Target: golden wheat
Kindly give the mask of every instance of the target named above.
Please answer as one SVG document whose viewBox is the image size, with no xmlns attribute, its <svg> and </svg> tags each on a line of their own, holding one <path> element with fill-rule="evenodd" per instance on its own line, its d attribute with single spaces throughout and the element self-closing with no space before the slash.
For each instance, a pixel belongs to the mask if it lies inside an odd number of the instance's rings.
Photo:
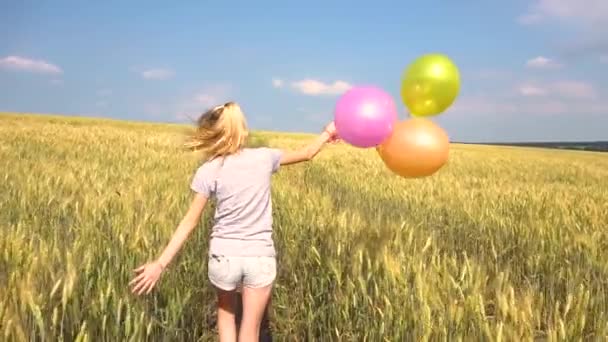
<svg viewBox="0 0 608 342">
<path fill-rule="evenodd" d="M 273 334 L 277 340 L 403 341 L 408 340 L 583 340 L 608 339 L 608 160 L 607 154 L 503 147 L 452 146 L 449 164 L 430 178 L 405 181 L 387 171 L 373 150 L 361 150 L 342 145 L 330 146 L 310 163 L 283 168 L 274 178 L 275 239 L 279 253 L 279 273 L 271 311 Z M 50 339 L 72 341 L 164 340 L 214 340 L 215 297 L 206 277 L 206 252 L 210 210 L 151 296 L 132 297 L 127 286 L 134 267 L 158 255 L 187 208 L 190 199 L 189 182 L 198 163 L 197 156 L 180 150 L 185 127 L 177 125 L 163 125 L 45 116 L 3 114 L 0 121 L 0 340 Z M 295 147 L 304 144 L 306 136 L 261 132 L 254 135 L 258 142 L 281 147 Z"/>
</svg>

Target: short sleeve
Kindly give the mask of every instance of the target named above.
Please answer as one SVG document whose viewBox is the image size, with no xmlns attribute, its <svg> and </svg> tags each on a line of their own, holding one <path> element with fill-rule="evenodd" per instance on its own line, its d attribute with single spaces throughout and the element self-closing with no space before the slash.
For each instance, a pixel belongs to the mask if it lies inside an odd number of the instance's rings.
<svg viewBox="0 0 608 342">
<path fill-rule="evenodd" d="M 280 163 L 283 155 L 283 151 L 279 149 L 269 148 L 267 150 L 270 155 L 271 162 L 272 168 L 272 173 L 276 173 L 279 169 L 280 167 Z"/>
<path fill-rule="evenodd" d="M 190 187 L 192 190 L 207 197 L 211 196 L 213 192 L 213 186 L 215 179 L 213 174 L 210 169 L 211 169 L 208 164 L 204 164 L 198 168 L 192 180 Z"/>
</svg>

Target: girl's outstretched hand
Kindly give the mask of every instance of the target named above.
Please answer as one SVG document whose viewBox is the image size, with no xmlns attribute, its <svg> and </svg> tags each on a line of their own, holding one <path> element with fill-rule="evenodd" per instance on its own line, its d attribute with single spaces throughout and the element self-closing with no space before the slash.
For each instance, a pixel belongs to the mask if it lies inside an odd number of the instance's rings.
<svg viewBox="0 0 608 342">
<path fill-rule="evenodd" d="M 335 124 L 333 121 L 328 124 L 328 126 L 327 124 L 324 131 L 329 135 L 329 139 L 328 142 L 333 143 L 335 143 L 339 141 L 340 140 L 336 129 Z"/>
<path fill-rule="evenodd" d="M 160 262 L 156 261 L 156 262 L 147 263 L 134 270 L 138 274 L 128 285 L 133 286 L 132 293 L 137 293 L 135 294 L 140 295 L 145 292 L 146 294 L 150 293 L 156 284 L 161 275 L 163 271 L 163 267 Z"/>
</svg>

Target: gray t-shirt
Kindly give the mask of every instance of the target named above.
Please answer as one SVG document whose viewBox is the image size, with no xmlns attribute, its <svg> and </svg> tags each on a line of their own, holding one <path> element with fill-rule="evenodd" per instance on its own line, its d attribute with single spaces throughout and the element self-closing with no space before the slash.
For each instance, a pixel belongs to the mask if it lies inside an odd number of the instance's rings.
<svg viewBox="0 0 608 342">
<path fill-rule="evenodd" d="M 216 201 L 216 209 L 209 247 L 209 254 L 229 256 L 275 256 L 275 251 L 272 235 L 272 226 L 271 175 L 278 171 L 282 154 L 281 150 L 268 148 L 245 148 L 238 153 L 222 158 L 217 158 L 207 162 L 198 168 L 191 183 L 191 190 L 209 197 L 214 197 Z"/>
</svg>

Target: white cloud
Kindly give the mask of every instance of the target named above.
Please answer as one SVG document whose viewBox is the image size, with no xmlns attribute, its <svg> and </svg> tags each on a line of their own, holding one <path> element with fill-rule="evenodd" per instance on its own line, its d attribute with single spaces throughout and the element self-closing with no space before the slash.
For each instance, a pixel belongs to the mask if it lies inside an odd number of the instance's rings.
<svg viewBox="0 0 608 342">
<path fill-rule="evenodd" d="M 538 102 L 524 103 L 516 105 L 519 112 L 525 113 L 545 115 L 551 115 L 564 114 L 569 112 L 569 108 L 568 104 L 560 100 L 549 99 Z"/>
<path fill-rule="evenodd" d="M 563 67 L 561 66 L 563 65 L 549 58 L 543 57 L 544 56 L 539 56 L 529 60 L 526 62 L 526 66 L 530 68 L 547 69 L 552 69 L 559 68 Z"/>
<path fill-rule="evenodd" d="M 542 21 L 542 17 L 540 14 L 536 13 L 527 13 L 518 17 L 517 19 L 520 24 L 526 25 L 530 25 L 538 23 Z"/>
<path fill-rule="evenodd" d="M 226 85 L 215 85 L 211 86 L 205 87 L 199 91 L 194 94 L 190 101 L 191 105 L 196 107 L 202 110 L 205 110 L 227 102 L 231 100 L 231 87 Z"/>
<path fill-rule="evenodd" d="M 175 113 L 176 117 L 180 119 L 185 119 L 192 120 L 205 111 L 213 107 L 224 103 L 231 100 L 232 88 L 230 85 L 222 84 L 217 84 L 215 85 L 205 86 L 185 98 L 179 100 L 170 112 Z"/>
<path fill-rule="evenodd" d="M 594 87 L 594 86 L 588 83 L 580 81 L 571 81 L 567 80 L 565 81 L 559 81 L 540 84 L 533 84 L 529 83 L 523 84 L 518 87 L 518 93 L 526 97 L 534 97 L 551 95 L 562 98 L 579 99 L 592 99 L 597 97 L 597 92 Z"/>
<path fill-rule="evenodd" d="M 233 90 L 231 85 L 227 84 L 212 84 L 203 86 L 191 90 L 181 96 L 162 98 L 150 98 L 148 101 L 141 104 L 141 111 L 150 117 L 168 119 L 166 118 L 176 119 L 182 122 L 190 123 L 195 122 L 200 115 L 214 106 L 222 104 L 228 101 L 232 100 Z"/>
<path fill-rule="evenodd" d="M 559 40 L 560 52 L 570 58 L 596 58 L 601 55 L 608 54 L 608 1 L 604 0 L 533 0 L 525 13 L 518 18 L 521 24 L 557 24 L 562 28 L 570 31 L 568 35 L 561 34 Z"/>
<path fill-rule="evenodd" d="M 194 96 L 194 102 L 201 105 L 205 107 L 213 107 L 219 104 L 219 102 L 220 102 L 216 96 L 205 93 L 201 93 Z"/>
<path fill-rule="evenodd" d="M 579 25 L 595 25 L 603 23 L 608 19 L 608 1 L 604 0 L 535 0 L 526 13 L 519 17 L 520 23 L 527 24 L 537 23 L 546 20 L 558 20 Z"/>
<path fill-rule="evenodd" d="M 7 69 L 37 73 L 48 74 L 61 74 L 63 71 L 58 66 L 46 61 L 42 60 L 36 60 L 23 57 L 15 56 L 8 56 L 0 59 L 0 67 Z"/>
<path fill-rule="evenodd" d="M 608 113 L 608 102 L 597 102 L 599 103 L 594 103 L 590 104 L 590 108 L 593 114 L 594 113 L 604 114 Z"/>
<path fill-rule="evenodd" d="M 302 93 L 308 95 L 337 95 L 341 94 L 350 89 L 353 86 L 347 82 L 339 80 L 335 81 L 331 84 L 325 83 L 321 81 L 310 79 L 304 79 L 306 80 L 296 81 L 291 84 L 293 88 Z"/>
<path fill-rule="evenodd" d="M 445 114 L 454 113 L 460 113 L 468 115 L 480 115 L 503 114 L 511 114 L 516 113 L 516 106 L 514 101 L 507 101 L 488 96 L 466 96 L 457 99 L 451 107 L 446 110 Z"/>
<path fill-rule="evenodd" d="M 532 116 L 543 115 L 560 115 L 565 114 L 578 115 L 585 114 L 589 115 L 604 114 L 608 111 L 608 101 L 603 101 L 595 100 L 583 102 L 561 98 L 546 97 L 538 98 L 531 97 L 516 99 L 510 99 L 491 96 L 483 97 L 464 97 L 456 101 L 453 106 L 446 111 L 447 115 L 454 114 L 460 114 L 472 116 L 479 115 L 511 115 L 515 116 L 528 115 Z"/>
<path fill-rule="evenodd" d="M 283 80 L 276 78 L 275 77 L 272 81 L 272 83 L 273 87 L 278 88 L 282 88 L 284 84 Z"/>
<path fill-rule="evenodd" d="M 585 115 L 608 114 L 608 96 L 603 96 L 591 83 L 578 80 L 559 80 L 557 81 L 524 81 L 510 89 L 506 88 L 475 95 L 466 95 L 456 101 L 452 107 L 447 110 L 450 112 L 471 115 L 511 115 L 515 116 L 526 115 L 553 115 L 560 114 Z"/>
<path fill-rule="evenodd" d="M 191 123 L 196 121 L 201 114 L 215 106 L 220 105 L 228 101 L 234 100 L 232 96 L 234 93 L 231 84 L 213 84 L 205 85 L 195 88 L 180 96 L 164 98 L 150 98 L 148 101 L 141 104 L 141 111 L 150 117 L 168 119 L 166 118 L 176 119 L 182 122 Z"/>
<path fill-rule="evenodd" d="M 155 69 L 150 69 L 146 70 L 141 73 L 142 77 L 147 80 L 166 80 L 171 78 L 174 76 L 174 72 L 172 70 L 159 68 L 153 68 Z"/>
<path fill-rule="evenodd" d="M 109 96 L 113 93 L 112 89 L 104 88 L 106 89 L 101 89 L 97 91 L 97 96 L 101 97 L 105 97 Z"/>
<path fill-rule="evenodd" d="M 534 85 L 524 84 L 525 85 L 521 85 L 518 89 L 520 94 L 524 96 L 543 96 L 547 94 L 547 90 L 540 87 Z"/>
<path fill-rule="evenodd" d="M 554 93 L 560 96 L 573 98 L 586 99 L 591 99 L 597 97 L 597 93 L 594 87 L 590 84 L 585 82 L 577 81 L 559 81 L 554 83 L 550 86 Z"/>
</svg>

